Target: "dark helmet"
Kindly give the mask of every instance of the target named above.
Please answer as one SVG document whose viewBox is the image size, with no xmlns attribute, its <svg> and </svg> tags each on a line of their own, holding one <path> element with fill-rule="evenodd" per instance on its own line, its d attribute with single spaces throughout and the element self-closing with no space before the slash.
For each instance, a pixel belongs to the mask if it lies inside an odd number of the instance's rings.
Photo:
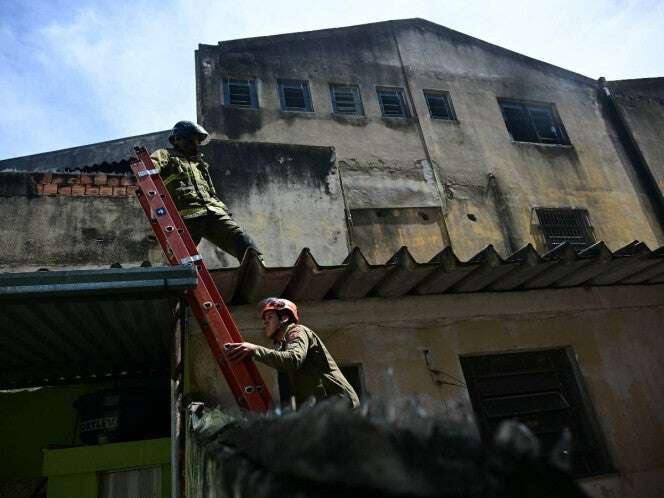
<svg viewBox="0 0 664 498">
<path fill-rule="evenodd" d="M 190 136 L 194 135 L 198 137 L 199 141 L 199 144 L 203 142 L 207 139 L 209 135 L 207 131 L 201 126 L 196 123 L 189 121 L 178 121 L 173 127 L 171 133 L 169 137 L 169 142 L 173 145 L 174 138 L 178 136 Z"/>
</svg>

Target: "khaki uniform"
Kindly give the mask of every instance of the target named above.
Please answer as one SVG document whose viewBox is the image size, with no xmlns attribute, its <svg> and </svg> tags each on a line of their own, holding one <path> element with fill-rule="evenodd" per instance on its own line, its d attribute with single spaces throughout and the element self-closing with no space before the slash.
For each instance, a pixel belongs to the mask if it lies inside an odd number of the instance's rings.
<svg viewBox="0 0 664 498">
<path fill-rule="evenodd" d="M 359 400 L 353 388 L 343 375 L 332 357 L 319 337 L 313 331 L 306 327 L 298 324 L 291 324 L 287 327 L 283 340 L 279 342 L 276 350 L 258 346 L 254 354 L 254 359 L 288 374 L 290 387 L 298 405 L 312 396 L 318 401 L 331 396 L 340 395 L 349 398 L 354 407 L 359 405 Z"/>
<path fill-rule="evenodd" d="M 240 261 L 247 247 L 257 247 L 253 241 L 232 218 L 228 208 L 217 196 L 209 171 L 209 166 L 200 153 L 193 157 L 187 157 L 177 149 L 158 149 L 151 156 L 180 214 L 184 220 L 196 245 L 204 237 Z"/>
</svg>

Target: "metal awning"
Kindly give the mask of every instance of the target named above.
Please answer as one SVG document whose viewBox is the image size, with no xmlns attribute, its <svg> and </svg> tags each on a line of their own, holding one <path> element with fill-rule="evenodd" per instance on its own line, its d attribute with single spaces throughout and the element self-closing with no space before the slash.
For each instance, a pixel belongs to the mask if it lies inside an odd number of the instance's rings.
<svg viewBox="0 0 664 498">
<path fill-rule="evenodd" d="M 170 364 L 170 337 L 175 323 L 174 306 L 187 288 L 194 288 L 198 279 L 194 268 L 183 265 L 174 267 L 125 268 L 97 270 L 57 271 L 0 274 L 0 389 L 82 382 L 167 372 Z"/>
<path fill-rule="evenodd" d="M 234 304 L 255 303 L 268 296 L 279 296 L 298 301 L 316 301 L 326 299 L 359 299 L 367 297 L 400 297 L 406 295 L 429 295 L 459 293 L 518 291 L 575 287 L 626 285 L 653 285 L 664 284 L 664 247 L 654 250 L 649 249 L 643 242 L 635 241 L 613 252 L 601 241 L 579 252 L 567 243 L 541 255 L 530 244 L 506 258 L 500 257 L 491 244 L 467 261 L 461 261 L 450 248 L 445 248 L 429 262 L 417 262 L 405 246 L 397 252 L 384 264 L 370 264 L 359 249 L 355 248 L 341 265 L 321 266 L 307 248 L 302 251 L 292 267 L 268 268 L 263 265 L 257 253 L 248 251 L 239 267 L 212 270 L 211 274 L 227 303 Z"/>
</svg>

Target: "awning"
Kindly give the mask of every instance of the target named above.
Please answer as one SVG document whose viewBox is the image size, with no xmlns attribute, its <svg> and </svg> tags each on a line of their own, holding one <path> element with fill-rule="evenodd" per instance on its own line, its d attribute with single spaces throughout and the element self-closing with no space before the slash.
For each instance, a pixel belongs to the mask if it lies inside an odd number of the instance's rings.
<svg viewBox="0 0 664 498">
<path fill-rule="evenodd" d="M 0 274 L 0 389 L 95 381 L 129 376 L 167 373 L 170 365 L 170 338 L 175 324 L 174 307 L 186 289 L 195 287 L 198 278 L 192 266 L 125 268 L 97 270 L 57 271 Z"/>
<path fill-rule="evenodd" d="M 370 265 L 360 250 L 355 248 L 341 265 L 320 266 L 308 249 L 303 249 L 293 267 L 265 268 L 255 252 L 248 251 L 239 267 L 213 270 L 212 275 L 227 303 L 236 304 L 255 303 L 268 296 L 279 296 L 298 301 L 315 301 L 325 299 L 357 299 L 367 297 L 399 297 L 405 295 L 424 295 L 458 293 L 517 291 L 574 287 L 625 285 L 655 285 L 664 283 L 664 247 L 654 250 L 649 249 L 644 243 L 635 241 L 613 252 L 601 241 L 579 252 L 565 243 L 546 253 L 540 255 L 530 244 L 506 258 L 501 257 L 490 245 L 467 261 L 460 261 L 450 248 L 445 248 L 429 262 L 417 262 L 405 246 L 384 265 Z"/>
</svg>

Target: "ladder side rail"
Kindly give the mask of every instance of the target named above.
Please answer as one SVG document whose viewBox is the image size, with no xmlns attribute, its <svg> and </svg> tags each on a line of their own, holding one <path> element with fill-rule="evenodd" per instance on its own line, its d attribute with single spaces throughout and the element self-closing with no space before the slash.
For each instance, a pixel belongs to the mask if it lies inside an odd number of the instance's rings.
<svg viewBox="0 0 664 498">
<path fill-rule="evenodd" d="M 254 362 L 249 359 L 235 365 L 229 365 L 223 353 L 223 345 L 229 337 L 233 342 L 242 342 L 242 337 L 211 276 L 199 256 L 196 247 L 163 182 L 154 169 L 154 165 L 146 149 L 142 148 L 135 151 L 140 163 L 134 163 L 132 167 L 142 191 L 138 195 L 139 201 L 150 221 L 154 231 L 171 264 L 181 264 L 186 261 L 194 264 L 199 274 L 199 284 L 193 292 L 188 292 L 188 300 L 212 351 L 214 358 L 225 377 L 236 399 L 240 405 L 253 410 L 265 411 L 271 403 L 271 396 Z M 153 217 L 152 212 L 163 206 L 164 210 Z M 242 389 L 242 385 L 247 386 L 247 390 Z"/>
<path fill-rule="evenodd" d="M 244 395 L 252 393 L 244 393 L 242 386 L 251 386 L 255 385 L 255 379 L 243 365 L 239 364 L 234 368 L 226 365 L 222 350 L 224 342 L 231 342 L 225 336 L 235 342 L 221 320 L 216 333 L 208 325 L 208 320 L 201 308 L 201 303 L 213 303 L 207 287 L 201 283 L 199 278 L 199 285 L 189 294 L 192 307 L 211 348 L 215 361 L 220 366 L 233 393 L 240 406 L 252 409 L 262 409 L 262 399 L 259 407 Z M 152 219 L 152 213 L 163 207 L 163 200 L 169 198 L 164 194 L 159 193 L 158 182 L 151 175 L 144 175 L 138 179 L 143 190 L 139 196 L 143 200 L 142 205 L 147 207 L 147 212 L 151 218 L 153 228 L 161 241 L 165 241 L 164 249 L 170 262 L 177 265 L 190 253 L 180 235 L 187 232 L 174 229 L 176 224 L 172 214 L 178 212 L 164 209 Z M 196 269 L 204 267 L 199 259 Z"/>
<path fill-rule="evenodd" d="M 164 183 L 159 175 L 154 177 L 150 176 L 155 189 L 160 195 L 166 209 L 171 216 L 175 228 L 180 233 L 189 256 L 199 256 L 197 247 L 192 238 L 172 198 L 168 192 Z M 146 171 L 155 171 L 156 169 L 153 161 L 146 148 L 138 148 L 136 154 Z"/>
<path fill-rule="evenodd" d="M 154 191 L 158 193 L 164 203 L 166 209 L 169 214 L 176 212 L 177 216 L 170 215 L 173 221 L 173 225 L 178 231 L 184 240 L 188 255 L 198 259 L 193 262 L 196 266 L 205 286 L 206 286 L 213 298 L 212 301 L 221 305 L 223 309 L 222 316 L 231 336 L 235 342 L 242 342 L 242 337 L 237 326 L 225 304 L 223 299 L 206 267 L 202 264 L 202 260 L 188 230 L 162 180 L 159 176 L 158 178 L 152 178 L 155 187 Z M 142 148 L 137 152 L 137 156 L 147 171 L 155 170 L 154 164 L 146 149 Z M 178 262 L 182 265 L 182 260 Z"/>
</svg>

